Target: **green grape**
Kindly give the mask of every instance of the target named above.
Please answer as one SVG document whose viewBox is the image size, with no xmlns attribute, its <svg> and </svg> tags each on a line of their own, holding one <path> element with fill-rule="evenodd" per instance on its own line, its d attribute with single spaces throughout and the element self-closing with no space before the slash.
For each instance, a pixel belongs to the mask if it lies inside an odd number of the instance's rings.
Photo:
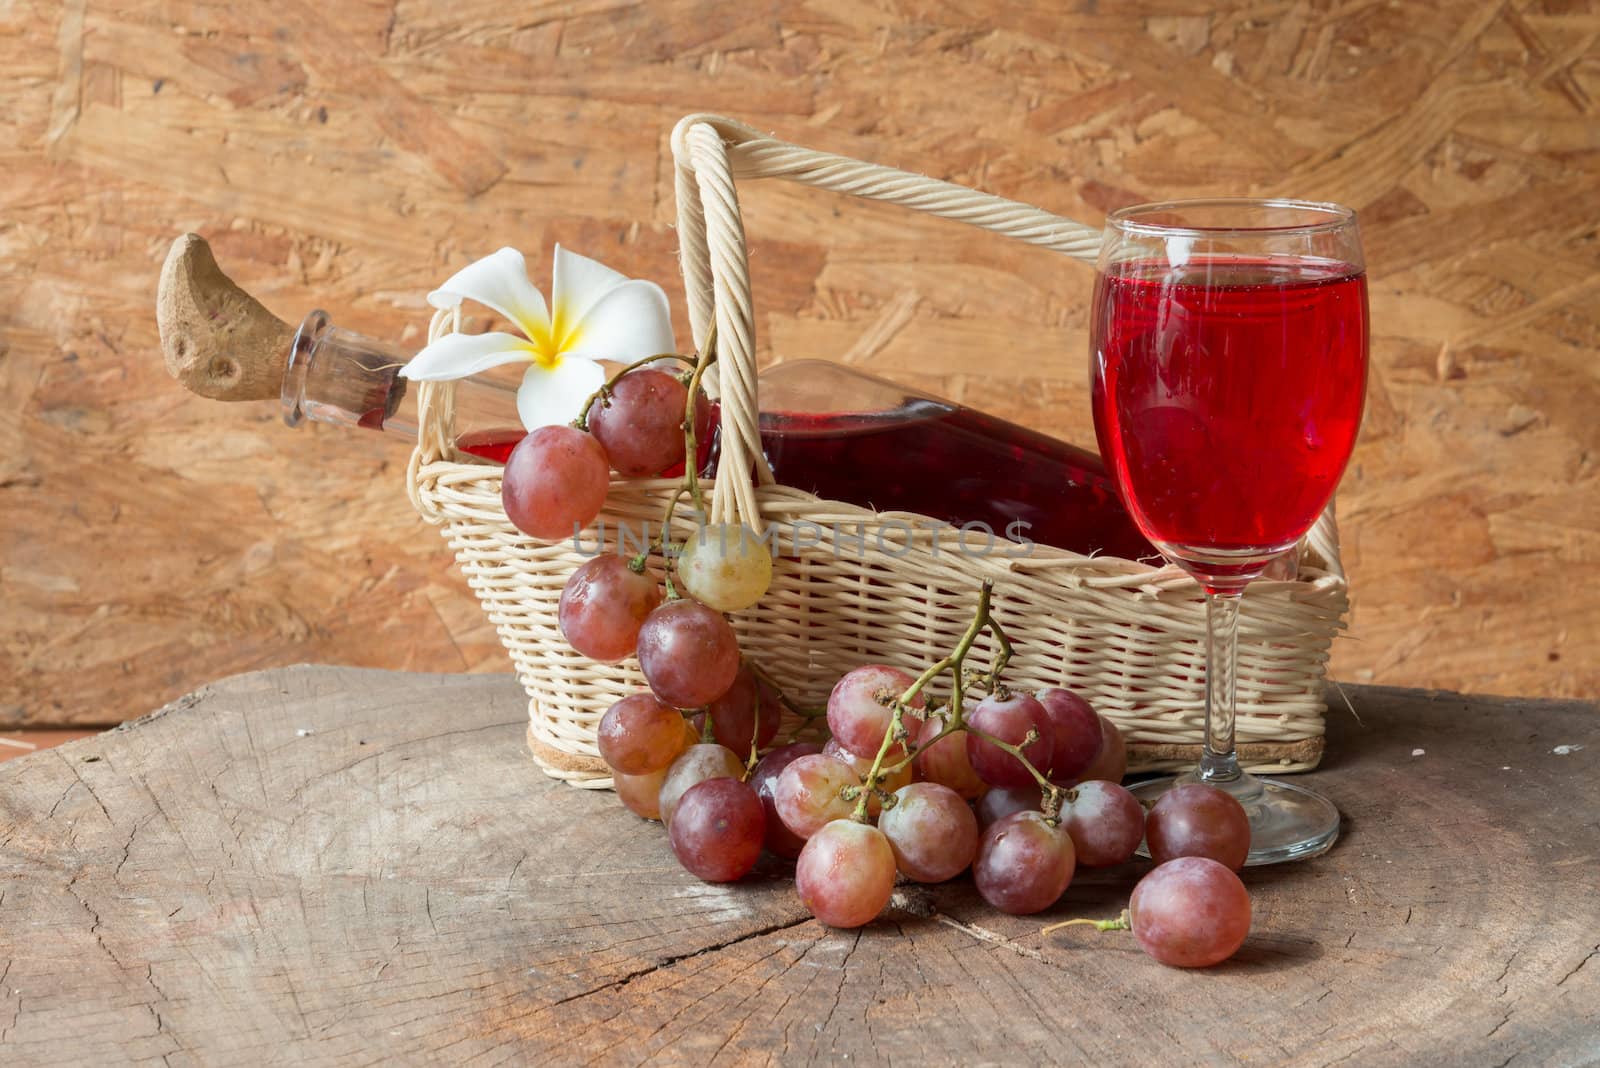
<svg viewBox="0 0 1600 1068">
<path fill-rule="evenodd" d="M 772 558 L 767 544 L 746 525 L 717 524 L 703 527 L 688 539 L 677 561 L 677 572 L 686 591 L 698 601 L 722 612 L 741 611 L 755 604 L 768 590 L 772 577 Z"/>
</svg>

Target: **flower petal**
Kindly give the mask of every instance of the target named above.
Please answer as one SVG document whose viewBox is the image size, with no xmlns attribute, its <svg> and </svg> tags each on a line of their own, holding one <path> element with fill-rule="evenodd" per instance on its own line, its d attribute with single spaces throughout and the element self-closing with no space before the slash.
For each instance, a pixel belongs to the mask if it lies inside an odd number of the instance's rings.
<svg viewBox="0 0 1600 1068">
<path fill-rule="evenodd" d="M 578 416 L 586 400 L 604 384 L 606 377 L 603 369 L 592 360 L 570 357 L 563 358 L 554 368 L 537 363 L 529 367 L 517 392 L 518 411 L 526 428 L 531 431 L 543 426 L 567 424 Z"/>
<path fill-rule="evenodd" d="M 591 308 L 610 292 L 629 280 L 626 276 L 596 261 L 564 249 L 557 243 L 554 253 L 551 305 L 558 326 L 568 330 L 581 321 Z"/>
<path fill-rule="evenodd" d="M 665 292 L 655 283 L 642 280 L 630 280 L 614 288 L 587 312 L 565 350 L 566 355 L 631 362 L 653 355 L 675 351 L 669 304 Z"/>
<path fill-rule="evenodd" d="M 549 335 L 550 316 L 542 294 L 529 280 L 523 255 L 514 248 L 504 247 L 460 270 L 427 297 L 434 308 L 452 308 L 465 299 L 470 299 L 491 308 L 523 330 L 530 339 L 536 342 Z"/>
<path fill-rule="evenodd" d="M 534 358 L 530 342 L 509 333 L 493 332 L 477 335 L 453 333 L 444 335 L 428 345 L 400 370 L 400 374 L 407 379 L 434 381 L 461 378 L 504 364 Z"/>
</svg>

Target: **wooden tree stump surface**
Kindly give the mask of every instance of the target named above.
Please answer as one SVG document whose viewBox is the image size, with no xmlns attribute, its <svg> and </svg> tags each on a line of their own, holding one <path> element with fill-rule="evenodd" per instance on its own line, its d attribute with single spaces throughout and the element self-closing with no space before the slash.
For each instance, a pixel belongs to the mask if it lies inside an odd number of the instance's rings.
<svg viewBox="0 0 1600 1068">
<path fill-rule="evenodd" d="M 1006 918 L 981 903 L 968 882 L 905 890 L 885 917 L 859 932 L 830 931 L 808 917 L 776 864 L 738 886 L 706 886 L 679 869 L 658 826 L 629 816 L 610 794 L 575 791 L 546 780 L 524 752 L 525 700 L 510 677 L 422 675 L 301 666 L 224 680 L 127 727 L 0 766 L 0 1064 L 541 1063 L 1026 1063 L 1559 1065 L 1600 1062 L 1599 744 L 1595 706 L 1360 687 L 1332 715 L 1328 763 L 1311 778 L 1346 814 L 1343 840 L 1323 859 L 1245 873 L 1256 904 L 1252 936 L 1232 962 L 1203 974 L 1167 969 L 1143 957 L 1127 932 L 1038 934 L 1042 922 L 1074 915 L 1114 915 L 1142 869 L 1083 874 L 1044 917 Z"/>
</svg>

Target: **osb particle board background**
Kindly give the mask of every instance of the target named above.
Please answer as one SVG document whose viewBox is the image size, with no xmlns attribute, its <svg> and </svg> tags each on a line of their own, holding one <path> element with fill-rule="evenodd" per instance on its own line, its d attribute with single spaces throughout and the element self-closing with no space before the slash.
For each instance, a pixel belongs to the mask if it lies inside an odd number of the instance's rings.
<svg viewBox="0 0 1600 1068">
<path fill-rule="evenodd" d="M 435 533 L 411 515 L 401 487 L 406 448 L 374 434 L 283 428 L 272 405 L 229 407 L 187 397 L 163 373 L 152 312 L 158 264 L 172 236 L 189 228 L 209 236 L 224 267 L 286 318 L 320 305 L 357 330 L 418 342 L 425 291 L 470 258 L 513 242 L 542 267 L 556 240 L 676 290 L 666 129 L 689 110 L 722 110 L 799 141 L 951 178 L 1095 222 L 1112 206 L 1165 196 L 1272 192 L 1348 201 L 1363 210 L 1373 288 L 1374 368 L 1365 434 L 1341 495 L 1345 553 L 1356 591 L 1352 635 L 1337 646 L 1334 674 L 1347 679 L 1536 695 L 1591 695 L 1600 688 L 1600 485 L 1596 478 L 1600 391 L 1600 12 L 1580 2 L 1282 2 L 1225 5 L 1167 0 L 1070 5 L 912 0 L 731 3 L 276 0 L 271 6 L 141 0 L 23 3 L 0 11 L 0 724 L 104 722 L 143 712 L 214 677 L 266 665 L 315 660 L 431 671 L 502 670 L 505 661 Z M 746 189 L 764 358 L 854 354 L 866 366 L 1083 443 L 1093 440 L 1086 400 L 1085 312 L 1091 278 L 1083 266 L 934 221 L 790 187 Z"/>
</svg>

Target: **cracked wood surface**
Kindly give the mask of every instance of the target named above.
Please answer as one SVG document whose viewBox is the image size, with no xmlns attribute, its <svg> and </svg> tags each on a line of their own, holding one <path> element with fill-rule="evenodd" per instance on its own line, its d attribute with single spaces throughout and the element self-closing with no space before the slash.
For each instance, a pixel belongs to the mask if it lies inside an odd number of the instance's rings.
<svg viewBox="0 0 1600 1068">
<path fill-rule="evenodd" d="M 731 888 L 701 884 L 676 866 L 658 826 L 629 816 L 610 794 L 575 791 L 544 779 L 524 753 L 525 700 L 509 676 L 430 676 L 301 666 L 221 681 L 133 725 L 0 765 L 0 1063 L 59 1065 L 163 1059 L 166 1064 L 363 1063 L 828 1063 L 1247 1063 L 1401 1065 L 1578 1065 L 1600 1060 L 1600 913 L 1592 875 L 1600 858 L 1600 743 L 1594 706 L 1358 687 L 1330 718 L 1330 758 L 1310 780 L 1336 798 L 1347 818 L 1343 841 L 1324 859 L 1245 873 L 1256 903 L 1253 933 L 1234 962 L 1204 974 L 1168 970 L 1142 957 L 1127 934 L 1036 934 L 1047 919 L 1115 913 L 1135 872 L 1084 874 L 1043 918 L 1004 918 L 980 903 L 967 882 L 903 890 L 886 916 L 859 932 L 829 932 L 807 917 L 778 866 Z"/>
<path fill-rule="evenodd" d="M 423 295 L 469 260 L 510 242 L 524 249 L 540 285 L 556 242 L 666 286 L 684 339 L 666 132 L 686 112 L 724 111 L 795 141 L 951 179 L 1095 223 L 1112 207 L 1171 197 L 1261 193 L 1346 201 L 1361 210 L 1372 281 L 1373 359 L 1365 428 L 1339 500 L 1354 612 L 1331 673 L 1357 681 L 1569 698 L 1600 693 L 1600 601 L 1582 579 L 1600 560 L 1600 228 L 1600 21 L 1585 0 L 1126 0 L 1057 4 L 996 0 L 631 0 L 523 4 L 492 0 L 356 0 L 235 4 L 206 0 L 17 0 L 0 6 L 0 155 L 0 726 L 116 723 L 223 675 L 309 660 L 418 671 L 506 671 L 506 657 L 450 556 L 405 503 L 405 444 L 329 428 L 287 430 L 272 403 L 226 406 L 187 396 L 162 369 L 152 305 L 163 253 L 182 230 L 206 234 L 224 268 L 291 322 L 315 306 L 361 332 L 418 346 L 429 315 Z M 745 186 L 760 359 L 839 358 L 1092 446 L 1086 360 L 1091 275 L 1082 265 L 943 222 L 782 184 Z"/>
</svg>

